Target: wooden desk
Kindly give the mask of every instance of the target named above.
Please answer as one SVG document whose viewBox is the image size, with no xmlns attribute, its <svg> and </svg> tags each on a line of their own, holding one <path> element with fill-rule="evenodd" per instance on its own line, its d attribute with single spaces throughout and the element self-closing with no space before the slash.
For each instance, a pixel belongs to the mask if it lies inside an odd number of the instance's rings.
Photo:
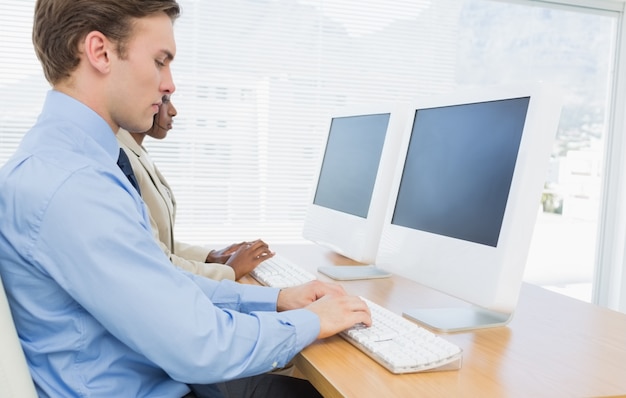
<svg viewBox="0 0 626 398">
<path fill-rule="evenodd" d="M 402 375 L 393 375 L 338 336 L 318 341 L 305 349 L 295 359 L 297 367 L 316 387 L 326 397 L 589 397 L 626 395 L 626 315 L 577 300 L 528 284 L 524 284 L 515 315 L 508 326 L 442 335 L 464 350 L 463 364 L 460 370 Z M 456 300 L 403 278 L 395 276 L 387 279 L 341 282 L 348 292 L 366 297 L 398 313 L 410 305 L 427 307 L 444 306 Z M 319 265 L 352 264 L 356 263 L 315 245 L 279 245 L 272 247 L 282 255 L 315 272 Z M 329 279 L 318 273 L 320 280 Z"/>
</svg>

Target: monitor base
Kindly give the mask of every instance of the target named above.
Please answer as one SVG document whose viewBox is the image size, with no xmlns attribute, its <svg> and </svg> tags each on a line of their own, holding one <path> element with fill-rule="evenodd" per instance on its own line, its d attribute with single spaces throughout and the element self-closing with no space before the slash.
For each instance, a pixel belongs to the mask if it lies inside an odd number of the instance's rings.
<svg viewBox="0 0 626 398">
<path fill-rule="evenodd" d="M 454 332 L 493 327 L 504 326 L 510 321 L 512 314 L 506 314 L 475 307 L 450 307 L 446 308 L 411 309 L 407 310 L 402 314 L 408 318 L 424 325 L 439 332 Z"/>
</svg>

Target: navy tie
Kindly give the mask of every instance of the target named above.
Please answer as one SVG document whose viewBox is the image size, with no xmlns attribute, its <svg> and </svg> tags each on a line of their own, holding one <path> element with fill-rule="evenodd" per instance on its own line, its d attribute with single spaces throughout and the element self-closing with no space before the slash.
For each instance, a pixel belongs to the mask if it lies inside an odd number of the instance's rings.
<svg viewBox="0 0 626 398">
<path fill-rule="evenodd" d="M 129 159 L 124 150 L 120 148 L 120 151 L 117 163 L 120 168 L 124 173 L 130 182 L 140 195 L 141 194 L 138 183 L 135 176 Z"/>
</svg>

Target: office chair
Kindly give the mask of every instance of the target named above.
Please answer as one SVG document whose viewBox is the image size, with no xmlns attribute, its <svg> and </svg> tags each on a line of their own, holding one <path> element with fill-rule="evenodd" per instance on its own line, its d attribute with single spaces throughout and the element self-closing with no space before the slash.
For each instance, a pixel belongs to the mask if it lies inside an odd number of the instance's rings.
<svg viewBox="0 0 626 398">
<path fill-rule="evenodd" d="M 8 303 L 1 279 L 0 280 L 0 398 L 24 398 L 37 397 L 33 381 L 29 372 L 24 354 L 20 344 L 10 311 Z"/>
</svg>

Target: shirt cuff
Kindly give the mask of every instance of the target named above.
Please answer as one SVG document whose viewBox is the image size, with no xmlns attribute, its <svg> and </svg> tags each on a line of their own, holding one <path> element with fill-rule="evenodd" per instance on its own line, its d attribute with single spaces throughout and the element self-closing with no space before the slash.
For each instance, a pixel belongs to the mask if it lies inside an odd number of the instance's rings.
<svg viewBox="0 0 626 398">
<path fill-rule="evenodd" d="M 240 312 L 248 313 L 254 311 L 277 311 L 277 302 L 280 289 L 263 286 L 251 285 L 245 285 L 246 289 L 241 293 L 241 303 Z"/>
<path fill-rule="evenodd" d="M 281 317 L 281 321 L 289 324 L 295 326 L 296 330 L 296 342 L 295 347 L 296 351 L 291 354 L 293 356 L 310 344 L 316 340 L 319 335 L 321 326 L 319 317 L 311 311 L 306 309 L 299 309 L 295 310 L 292 310 L 280 312 Z"/>
</svg>

